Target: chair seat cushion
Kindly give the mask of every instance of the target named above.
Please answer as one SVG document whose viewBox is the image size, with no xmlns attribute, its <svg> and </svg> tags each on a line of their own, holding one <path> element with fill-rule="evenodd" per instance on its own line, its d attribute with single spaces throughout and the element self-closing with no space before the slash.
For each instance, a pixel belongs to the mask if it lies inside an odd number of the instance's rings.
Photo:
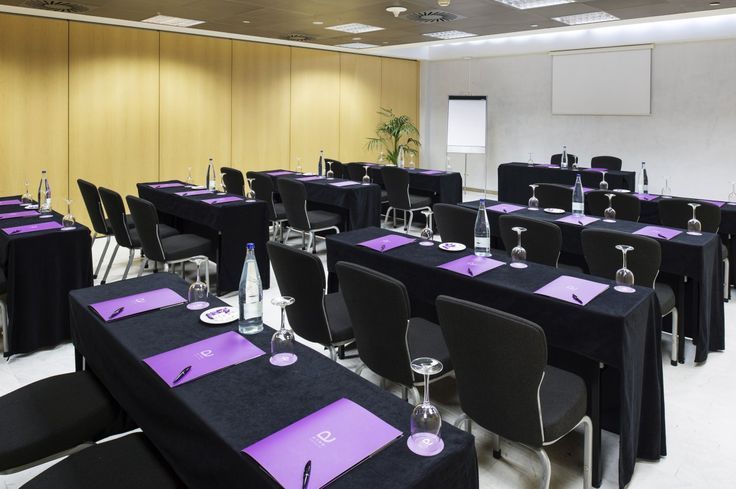
<svg viewBox="0 0 736 489">
<path fill-rule="evenodd" d="M 167 261 L 172 261 L 179 260 L 200 255 L 209 255 L 212 245 L 209 239 L 193 234 L 179 234 L 161 240 L 161 244 L 163 248 L 165 257 Z"/>
<path fill-rule="evenodd" d="M 2 435 L 0 439 L 0 471 L 22 466 L 72 448 L 82 443 L 95 441 L 111 434 L 120 419 L 121 410 L 104 388 L 91 374 L 82 371 L 50 377 L 33 383 L 16 390 L 0 398 L 0 411 L 2 418 Z"/>
<path fill-rule="evenodd" d="M 342 219 L 339 214 L 327 211 L 319 210 L 312 210 L 307 212 L 310 225 L 312 229 L 319 229 L 338 225 L 341 223 Z"/>
<path fill-rule="evenodd" d="M 286 218 L 286 212 L 283 203 L 274 203 L 274 207 L 275 219 L 273 220 L 285 220 Z"/>
<path fill-rule="evenodd" d="M 352 325 L 348 311 L 347 306 L 341 293 L 326 294 L 325 298 L 325 307 L 332 339 L 334 343 L 343 342 L 354 338 L 354 334 L 352 329 Z"/>
<path fill-rule="evenodd" d="M 407 336 L 410 358 L 428 357 L 441 361 L 444 367 L 443 371 L 429 378 L 434 378 L 444 375 L 453 370 L 448 349 L 445 342 L 440 326 L 434 323 L 421 318 L 410 318 Z M 423 381 L 422 376 L 413 372 L 415 382 L 419 382 Z"/>
<path fill-rule="evenodd" d="M 409 196 L 412 209 L 423 207 L 430 207 L 432 202 L 430 197 L 423 196 L 419 196 L 414 194 L 410 194 Z"/>
<path fill-rule="evenodd" d="M 72 455 L 43 472 L 21 487 L 25 489 L 138 489 L 187 489 L 163 458 L 142 433 L 138 432 L 85 449 Z"/>
<path fill-rule="evenodd" d="M 671 286 L 663 283 L 655 283 L 655 292 L 660 305 L 662 315 L 666 315 L 670 313 L 676 306 L 676 297 L 674 291 Z"/>
<path fill-rule="evenodd" d="M 178 230 L 172 227 L 165 224 L 159 224 L 159 234 L 162 239 L 173 236 L 179 234 Z M 134 248 L 140 248 L 141 244 L 139 234 L 137 229 L 133 228 L 128 231 Z"/>
<path fill-rule="evenodd" d="M 553 441 L 563 436 L 577 425 L 586 413 L 587 405 L 587 393 L 584 381 L 578 376 L 569 372 L 547 365 L 540 391 L 540 400 L 545 444 Z"/>
</svg>

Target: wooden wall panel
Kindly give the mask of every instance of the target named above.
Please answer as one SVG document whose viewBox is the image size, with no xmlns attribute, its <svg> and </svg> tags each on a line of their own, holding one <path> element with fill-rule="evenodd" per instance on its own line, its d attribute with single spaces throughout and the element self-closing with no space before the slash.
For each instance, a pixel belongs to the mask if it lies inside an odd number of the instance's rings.
<svg viewBox="0 0 736 489">
<path fill-rule="evenodd" d="M 340 155 L 338 159 L 344 162 L 359 161 L 376 161 L 379 152 L 366 150 L 366 138 L 373 136 L 380 117 L 377 113 L 381 104 L 381 58 L 350 54 L 340 53 Z"/>
<path fill-rule="evenodd" d="M 304 171 L 316 171 L 320 149 L 325 149 L 325 156 L 334 158 L 339 155 L 340 133 L 339 112 L 340 95 L 340 53 L 300 48 L 292 48 L 291 79 L 291 122 L 290 159 L 291 167 L 295 169 L 297 157 L 301 158 Z"/>
<path fill-rule="evenodd" d="M 68 189 L 68 77 L 67 69 L 68 34 L 66 21 L 46 19 L 0 13 L 0 196 L 22 194 L 24 178 L 29 180 L 32 195 L 36 196 L 41 168 L 47 169 L 52 187 L 53 203 L 55 209 L 63 211 Z"/>
<path fill-rule="evenodd" d="M 161 32 L 160 37 L 160 179 L 186 178 L 188 166 L 192 168 L 194 182 L 204 184 L 208 158 L 213 157 L 217 167 L 230 166 L 231 158 L 231 88 L 232 40 L 169 33 Z"/>
<path fill-rule="evenodd" d="M 291 51 L 290 47 L 237 41 L 233 41 L 233 123 L 232 160 L 233 166 L 242 170 L 262 170 L 289 167 L 290 112 L 291 98 Z"/>
<path fill-rule="evenodd" d="M 411 60 L 381 58 L 382 67 L 381 100 L 381 107 L 392 108 L 396 115 L 408 115 L 418 128 L 419 126 L 419 63 Z M 419 166 L 421 162 L 421 151 L 419 157 L 415 160 Z"/>
<path fill-rule="evenodd" d="M 70 190 L 74 198 L 75 215 L 86 220 L 87 216 L 75 179 L 82 178 L 117 191 L 124 197 L 128 194 L 137 195 L 136 182 L 158 180 L 159 134 L 159 34 L 154 31 L 80 23 L 70 23 L 69 75 L 70 91 L 69 146 Z"/>
</svg>

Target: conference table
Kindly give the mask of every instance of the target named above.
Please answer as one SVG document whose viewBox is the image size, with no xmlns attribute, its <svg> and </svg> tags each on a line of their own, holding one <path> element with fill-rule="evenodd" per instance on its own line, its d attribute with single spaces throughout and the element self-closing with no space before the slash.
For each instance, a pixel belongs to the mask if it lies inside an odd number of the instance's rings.
<svg viewBox="0 0 736 489">
<path fill-rule="evenodd" d="M 160 182 L 137 183 L 138 192 L 140 197 L 153 203 L 157 209 L 160 221 L 176 228 L 183 233 L 193 233 L 210 239 L 214 245 L 208 257 L 217 264 L 217 294 L 222 295 L 238 289 L 240 279 L 246 254 L 246 244 L 253 242 L 263 288 L 270 288 L 270 264 L 266 248 L 269 234 L 268 211 L 266 202 L 259 200 L 242 200 L 213 205 L 202 201 L 218 197 L 238 197 L 231 194 L 198 193 L 204 191 L 194 189 L 179 180 L 169 180 Z M 189 190 L 190 195 L 176 195 Z"/>
<path fill-rule="evenodd" d="M 694 339 L 696 346 L 695 362 L 706 362 L 709 351 L 721 351 L 725 349 L 725 327 L 722 280 L 722 264 L 720 238 L 717 234 L 703 232 L 701 236 L 688 235 L 682 230 L 677 230 L 682 232 L 670 240 L 655 238 L 661 246 L 662 256 L 660 271 L 679 278 L 676 288 L 678 294 L 677 307 L 684 310 L 685 335 Z M 621 220 L 611 223 L 599 219 L 585 226 L 558 221 L 571 215 L 570 213 L 556 214 L 548 214 L 542 210 L 532 211 L 523 206 L 517 206 L 516 210 L 509 211 L 512 215 L 552 222 L 560 227 L 562 234 L 562 252 L 579 257 L 580 263 L 584 265 L 581 238 L 582 229 L 604 229 L 627 233 L 632 233 L 648 225 L 643 223 Z M 501 210 L 486 209 L 495 243 L 500 243 L 498 218 L 505 213 Z M 462 203 L 461 206 L 477 210 L 480 201 Z M 684 341 L 678 343 L 680 363 L 684 361 Z M 486 200 L 486 207 L 493 207 L 500 202 Z M 683 283 L 684 276 L 688 278 L 687 282 Z"/>
<path fill-rule="evenodd" d="M 35 216 L 0 218 L 0 263 L 7 280 L 7 304 L 9 319 L 4 357 L 53 347 L 70 339 L 68 294 L 70 290 L 91 286 L 93 282 L 92 273 L 91 239 L 89 228 L 77 223 L 74 229 L 61 231 L 62 216 L 54 211 L 52 218 L 42 218 Z M 20 205 L 20 196 L 0 197 L 0 215 L 28 211 Z M 38 226 L 37 230 L 25 233 L 7 234 L 19 226 Z"/>
<path fill-rule="evenodd" d="M 406 440 L 412 406 L 304 345 L 296 344 L 297 363 L 285 368 L 271 365 L 267 354 L 170 388 L 141 359 L 236 329 L 237 325 L 209 326 L 199 321 L 200 311 L 189 311 L 184 304 L 106 323 L 88 307 L 97 302 L 166 287 L 186 297 L 187 283 L 172 274 L 160 273 L 143 277 L 75 291 L 70 294 L 73 343 L 78 354 L 84 357 L 86 365 L 139 426 L 190 489 L 267 488 L 279 487 L 242 449 L 341 398 L 352 400 L 404 433 L 402 437 L 337 479 L 330 488 L 373 489 L 378 487 L 444 489 L 477 489 L 479 484 L 474 437 L 443 422 L 444 451 L 434 457 L 421 457 L 408 450 Z M 267 353 L 273 331 L 266 327 L 263 332 L 246 338 Z M 211 296 L 210 307 L 221 307 L 227 304 Z"/>
<path fill-rule="evenodd" d="M 458 172 L 449 172 L 441 170 L 404 168 L 409 172 L 409 185 L 411 193 L 427 196 L 432 198 L 432 203 L 442 203 L 455 204 L 462 201 L 462 175 Z M 384 188 L 384 185 L 381 170 L 382 165 L 369 163 L 364 163 L 360 166 L 368 166 L 368 174 L 372 181 Z M 351 165 L 356 163 L 348 163 Z"/>
<path fill-rule="evenodd" d="M 634 294 L 623 294 L 609 288 L 584 307 L 539 295 L 534 291 L 564 274 L 556 268 L 528 262 L 527 269 L 518 269 L 505 265 L 472 277 L 438 268 L 442 264 L 472 253 L 468 250 L 452 253 L 440 249 L 437 245 L 425 247 L 417 241 L 382 253 L 360 245 L 364 241 L 398 233 L 378 228 L 367 228 L 327 237 L 327 262 L 330 290 L 338 290 L 335 263 L 342 261 L 356 263 L 393 277 L 406 285 L 411 305 L 411 315 L 437 321 L 435 298 L 442 294 L 467 300 L 515 314 L 539 324 L 544 330 L 550 347 L 579 355 L 593 361 L 597 370 L 600 361 L 614 374 L 607 378 L 616 384 L 610 399 L 608 386 L 602 386 L 600 404 L 605 405 L 613 404 L 617 413 L 602 412 L 599 425 L 619 433 L 619 485 L 623 488 L 631 479 L 637 457 L 654 461 L 666 454 L 665 422 L 660 338 L 661 320 L 659 306 L 652 289 L 637 286 Z M 613 286 L 613 281 L 579 274 L 578 277 Z M 508 262 L 503 253 L 494 252 L 494 259 Z"/>
</svg>

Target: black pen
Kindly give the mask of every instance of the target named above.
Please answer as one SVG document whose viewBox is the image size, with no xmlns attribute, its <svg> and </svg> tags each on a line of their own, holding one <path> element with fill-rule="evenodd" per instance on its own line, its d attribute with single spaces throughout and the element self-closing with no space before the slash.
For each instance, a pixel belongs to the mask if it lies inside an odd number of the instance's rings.
<svg viewBox="0 0 736 489">
<path fill-rule="evenodd" d="M 382 244 L 380 250 L 381 251 L 383 252 L 385 250 L 386 246 L 385 244 Z"/>
<path fill-rule="evenodd" d="M 124 311 L 124 307 L 125 306 L 121 307 L 112 312 L 108 319 L 109 320 L 114 318 L 120 314 Z"/>
<path fill-rule="evenodd" d="M 303 473 L 302 489 L 307 489 L 309 482 L 311 474 L 311 460 L 310 460 L 306 462 Z"/>
<path fill-rule="evenodd" d="M 473 273 L 470 267 L 468 267 L 467 271 L 470 276 L 473 276 Z"/>
<path fill-rule="evenodd" d="M 662 238 L 666 238 L 665 239 L 667 238 L 662 234 L 658 233 L 658 236 Z"/>
<path fill-rule="evenodd" d="M 583 304 L 583 302 L 576 294 L 572 294 L 572 298 L 577 302 L 580 304 Z"/>
<path fill-rule="evenodd" d="M 183 377 L 187 375 L 187 373 L 191 370 L 192 366 L 188 366 L 183 369 L 173 381 L 173 384 L 177 384 Z"/>
<path fill-rule="evenodd" d="M 579 220 L 577 222 L 582 226 L 583 226 L 583 222 Z"/>
</svg>

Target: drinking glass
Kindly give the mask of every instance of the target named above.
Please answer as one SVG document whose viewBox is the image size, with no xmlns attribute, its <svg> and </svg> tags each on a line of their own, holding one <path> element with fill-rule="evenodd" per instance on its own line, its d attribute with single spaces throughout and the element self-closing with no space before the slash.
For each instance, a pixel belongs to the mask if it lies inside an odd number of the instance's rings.
<svg viewBox="0 0 736 489">
<path fill-rule="evenodd" d="M 302 161 L 300 157 L 297 157 L 296 160 L 297 160 L 296 167 L 296 172 L 299 174 L 303 173 L 302 172 Z"/>
<path fill-rule="evenodd" d="M 411 365 L 412 371 L 424 376 L 424 392 L 423 401 L 413 409 L 410 420 L 410 436 L 407 440 L 407 445 L 413 452 L 423 456 L 431 456 L 440 453 L 444 446 L 440 433 L 442 423 L 441 416 L 438 409 L 430 403 L 429 392 L 429 376 L 442 372 L 443 366 L 441 362 L 432 358 L 422 357 L 412 360 Z"/>
<path fill-rule="evenodd" d="M 416 167 L 416 165 L 414 159 L 414 153 L 410 154 L 409 168 L 411 169 L 415 169 Z"/>
<path fill-rule="evenodd" d="M 421 230 L 420 236 L 422 239 L 432 241 L 433 237 L 432 221 L 433 211 L 429 210 L 425 210 L 421 212 L 426 218 L 425 224 L 425 228 Z"/>
<path fill-rule="evenodd" d="M 688 230 L 687 234 L 696 235 L 701 235 L 701 231 L 702 227 L 701 222 L 697 219 L 696 214 L 696 209 L 701 205 L 696 203 L 689 203 L 688 205 L 692 208 L 693 212 L 692 220 L 691 218 L 687 224 L 687 230 Z"/>
<path fill-rule="evenodd" d="M 511 267 L 520 269 L 527 268 L 528 265 L 524 262 L 527 258 L 527 253 L 525 249 L 522 245 L 522 233 L 527 231 L 527 229 L 523 227 L 513 227 L 512 230 L 517 233 L 517 245 L 512 249 L 511 256 Z"/>
<path fill-rule="evenodd" d="M 62 229 L 74 229 L 76 224 L 75 219 L 71 211 L 72 200 L 67 198 L 65 201 L 67 205 L 67 213 L 63 216 L 62 221 Z"/>
<path fill-rule="evenodd" d="M 529 185 L 532 190 L 532 195 L 528 202 L 528 210 L 530 210 L 534 211 L 539 210 L 539 201 L 535 194 L 536 189 L 538 186 L 538 184 L 533 184 Z"/>
<path fill-rule="evenodd" d="M 609 201 L 608 206 L 604 211 L 604 222 L 615 222 L 616 212 L 612 205 L 612 200 L 616 195 L 612 193 L 607 193 L 609 194 L 605 194 Z"/>
<path fill-rule="evenodd" d="M 192 172 L 192 168 L 190 167 L 188 167 L 188 171 L 186 181 L 187 185 L 192 186 L 193 184 Z"/>
<path fill-rule="evenodd" d="M 448 173 L 452 172 L 451 160 L 448 156 L 446 164 L 446 170 Z"/>
<path fill-rule="evenodd" d="M 364 165 L 365 174 L 362 178 L 362 184 L 365 185 L 369 185 L 371 182 L 370 175 L 369 177 L 368 171 L 370 167 L 368 166 L 370 165 Z"/>
<path fill-rule="evenodd" d="M 528 166 L 532 166 L 534 165 L 533 158 L 533 153 L 530 152 L 529 154 L 529 158 L 527 164 L 528 162 Z"/>
<path fill-rule="evenodd" d="M 251 200 L 257 199 L 256 198 L 256 194 L 254 190 L 253 189 L 253 183 L 255 179 L 253 178 L 247 178 L 248 184 L 248 191 L 246 194 L 246 199 Z"/>
<path fill-rule="evenodd" d="M 225 180 L 225 173 L 222 173 L 220 176 L 221 183 L 222 193 L 227 193 L 227 188 Z"/>
<path fill-rule="evenodd" d="M 272 336 L 271 343 L 271 352 L 270 363 L 276 366 L 287 366 L 297 362 L 297 356 L 294 352 L 294 334 L 292 330 L 287 327 L 285 308 L 296 302 L 293 297 L 285 296 L 280 296 L 271 300 L 272 304 L 281 308 L 281 328 Z"/>
<path fill-rule="evenodd" d="M 29 183 L 27 177 L 24 182 L 25 187 L 25 191 L 21 197 L 21 201 L 24 206 L 27 205 L 33 205 L 33 198 L 29 191 Z"/>
<path fill-rule="evenodd" d="M 617 285 L 614 289 L 620 292 L 629 293 L 636 291 L 630 286 L 635 284 L 635 280 L 633 272 L 627 268 L 627 253 L 635 249 L 629 245 L 621 245 L 621 244 L 614 247 L 622 252 L 622 268 L 617 270 L 615 278 Z"/>
<path fill-rule="evenodd" d="M 663 188 L 662 187 L 661 195 L 664 197 L 670 197 L 671 195 L 671 189 L 669 186 L 669 177 L 665 177 L 665 184 Z"/>
<path fill-rule="evenodd" d="M 381 151 L 378 159 L 377 162 L 380 165 L 384 165 L 385 163 L 385 158 L 384 153 L 385 152 Z"/>
<path fill-rule="evenodd" d="M 326 178 L 328 179 L 332 179 L 334 178 L 334 174 L 332 170 L 331 169 L 332 162 L 328 161 L 326 162 L 328 169 L 328 170 L 326 174 Z"/>
<path fill-rule="evenodd" d="M 206 283 L 201 281 L 200 274 L 201 265 L 207 258 L 203 256 L 198 256 L 189 260 L 196 264 L 196 281 L 190 285 L 188 292 L 188 300 L 187 309 L 192 310 L 199 310 L 207 308 L 209 305 L 208 299 L 209 293 L 208 287 Z"/>
<path fill-rule="evenodd" d="M 602 190 L 607 190 L 609 189 L 609 185 L 605 178 L 607 173 L 606 171 L 602 171 L 602 179 L 600 183 L 599 184 L 599 189 Z"/>
<path fill-rule="evenodd" d="M 731 191 L 728 195 L 728 201 L 732 203 L 736 201 L 736 182 L 731 182 L 732 188 L 731 186 Z M 27 187 L 27 182 L 26 184 L 26 189 Z"/>
</svg>

